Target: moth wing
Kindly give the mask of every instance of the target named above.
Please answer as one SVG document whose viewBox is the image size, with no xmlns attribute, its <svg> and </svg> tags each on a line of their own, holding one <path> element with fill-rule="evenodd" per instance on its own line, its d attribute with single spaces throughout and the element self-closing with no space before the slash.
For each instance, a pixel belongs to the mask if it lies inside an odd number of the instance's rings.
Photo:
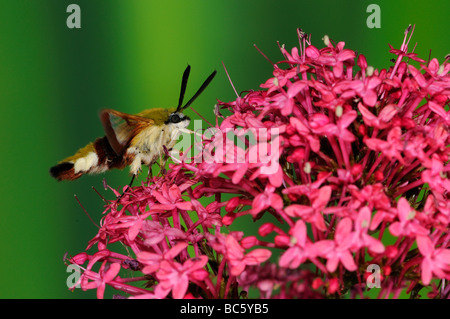
<svg viewBox="0 0 450 319">
<path fill-rule="evenodd" d="M 119 156 L 123 154 L 126 148 L 134 137 L 145 127 L 154 124 L 153 120 L 136 115 L 124 113 L 110 109 L 105 109 L 100 112 L 100 117 L 107 139 L 115 153 Z"/>
</svg>

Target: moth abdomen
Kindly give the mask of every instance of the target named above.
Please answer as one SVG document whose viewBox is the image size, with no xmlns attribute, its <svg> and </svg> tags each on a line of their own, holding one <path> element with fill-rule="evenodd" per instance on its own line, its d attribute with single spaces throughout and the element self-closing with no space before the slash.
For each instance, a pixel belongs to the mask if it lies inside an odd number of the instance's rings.
<svg viewBox="0 0 450 319">
<path fill-rule="evenodd" d="M 50 174 L 51 176 L 59 181 L 66 180 L 74 180 L 78 178 L 82 175 L 81 173 L 77 174 L 74 173 L 74 164 L 70 162 L 62 162 L 50 168 Z"/>
<path fill-rule="evenodd" d="M 85 174 L 90 174 L 101 173 L 113 168 L 118 168 L 120 169 L 126 166 L 121 155 L 116 154 L 109 143 L 107 137 L 102 137 L 87 145 L 79 150 L 72 156 L 65 159 L 50 169 L 51 176 L 60 181 L 63 180 L 75 180 Z"/>
</svg>

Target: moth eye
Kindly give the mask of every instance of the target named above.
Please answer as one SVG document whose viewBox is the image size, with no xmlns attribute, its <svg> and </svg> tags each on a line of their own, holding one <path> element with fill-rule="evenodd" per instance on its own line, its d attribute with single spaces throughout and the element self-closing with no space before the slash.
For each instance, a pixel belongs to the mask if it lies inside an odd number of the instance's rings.
<svg viewBox="0 0 450 319">
<path fill-rule="evenodd" d="M 179 123 L 181 120 L 182 119 L 178 116 L 180 115 L 174 114 L 172 116 L 171 114 L 170 121 L 172 123 Z"/>
</svg>

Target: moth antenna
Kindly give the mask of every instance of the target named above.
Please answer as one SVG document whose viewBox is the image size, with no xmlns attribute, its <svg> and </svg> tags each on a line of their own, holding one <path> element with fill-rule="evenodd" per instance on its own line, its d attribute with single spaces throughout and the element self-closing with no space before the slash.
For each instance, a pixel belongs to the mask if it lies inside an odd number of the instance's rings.
<svg viewBox="0 0 450 319">
<path fill-rule="evenodd" d="M 119 197 L 118 196 L 117 202 L 119 202 L 125 194 L 126 192 L 127 191 L 132 189 L 132 185 L 135 179 L 136 175 L 134 174 L 133 174 L 130 182 L 128 186 Z"/>
<path fill-rule="evenodd" d="M 180 111 L 183 101 L 186 89 L 189 76 L 191 67 L 188 65 L 183 74 L 182 78 L 180 94 L 179 98 L 179 102 L 177 108 L 177 112 Z"/>
<path fill-rule="evenodd" d="M 97 228 L 100 228 L 97 223 L 94 222 L 96 221 L 94 221 L 86 210 L 81 203 L 76 194 L 74 194 L 74 196 L 80 206 L 83 210 L 87 216 L 91 221 Z"/>
<path fill-rule="evenodd" d="M 190 106 L 195 100 L 204 90 L 209 84 L 212 80 L 216 74 L 217 72 L 215 69 L 204 82 L 202 85 L 194 95 L 182 108 L 182 110 L 183 110 Z"/>
<path fill-rule="evenodd" d="M 233 83 L 225 66 L 222 60 L 222 64 L 223 66 L 225 71 L 231 85 L 237 97 L 239 98 L 239 95 L 236 90 L 234 85 L 233 84 Z"/>
</svg>

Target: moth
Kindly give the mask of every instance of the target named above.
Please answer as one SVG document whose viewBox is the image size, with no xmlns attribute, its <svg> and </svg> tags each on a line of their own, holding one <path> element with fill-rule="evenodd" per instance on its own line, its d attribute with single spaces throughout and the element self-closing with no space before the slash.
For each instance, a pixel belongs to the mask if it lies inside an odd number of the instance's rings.
<svg viewBox="0 0 450 319">
<path fill-rule="evenodd" d="M 98 138 L 80 149 L 72 156 L 66 158 L 50 169 L 50 175 L 59 181 L 66 180 L 75 180 L 86 174 L 98 174 L 114 168 L 121 169 L 129 166 L 132 180 L 140 173 L 143 165 L 148 165 L 151 172 L 151 165 L 164 156 L 166 152 L 165 147 L 168 151 L 174 146 L 180 134 L 185 131 L 190 122 L 190 118 L 183 114 L 183 110 L 189 107 L 211 82 L 217 71 L 212 72 L 193 96 L 186 104 L 182 106 L 190 71 L 189 64 L 183 73 L 178 106 L 174 108 L 151 108 L 134 115 L 124 113 L 110 109 L 105 109 L 100 112 L 100 118 L 106 136 Z"/>
</svg>

